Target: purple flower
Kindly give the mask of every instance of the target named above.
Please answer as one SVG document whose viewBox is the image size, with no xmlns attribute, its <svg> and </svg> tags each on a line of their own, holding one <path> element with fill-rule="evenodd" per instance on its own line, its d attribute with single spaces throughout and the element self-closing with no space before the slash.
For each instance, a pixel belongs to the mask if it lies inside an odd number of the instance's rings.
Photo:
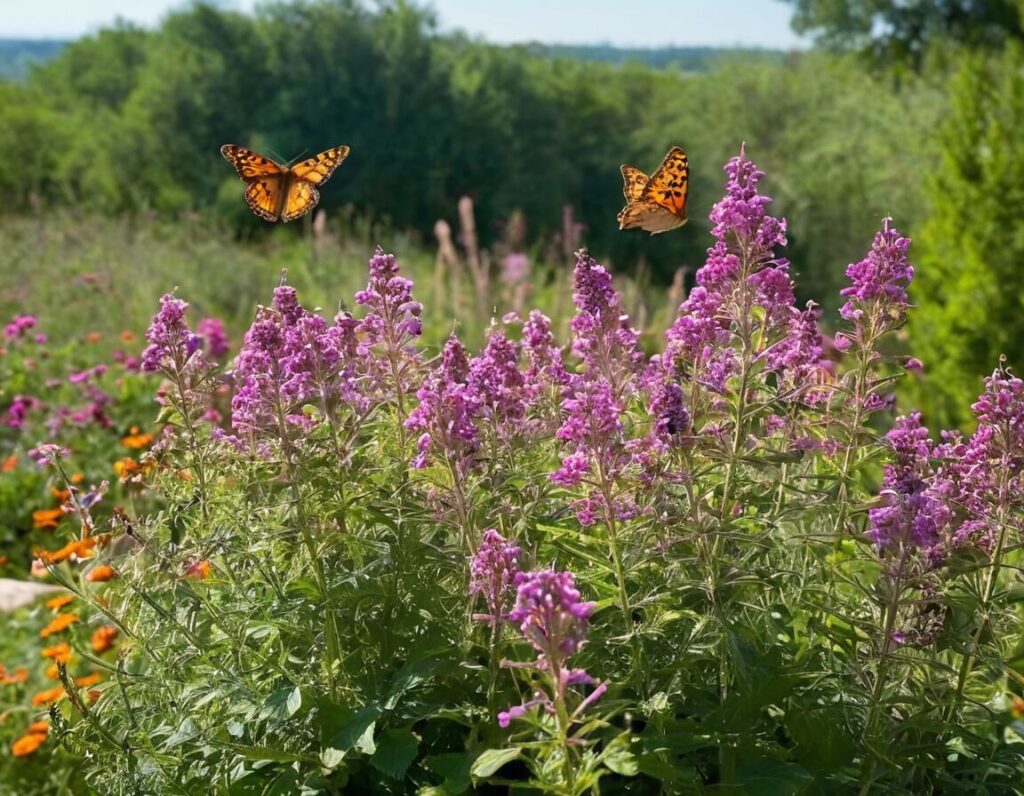
<svg viewBox="0 0 1024 796">
<path fill-rule="evenodd" d="M 145 335 L 149 344 L 142 354 L 142 371 L 155 372 L 174 362 L 177 367 L 183 366 L 188 357 L 186 350 L 190 333 L 185 317 L 185 312 L 188 306 L 186 302 L 176 298 L 171 294 L 165 294 L 161 299 L 161 308 L 154 317 Z"/>
<path fill-rule="evenodd" d="M 13 429 L 21 429 L 24 425 L 29 413 L 34 410 L 42 407 L 42 402 L 33 396 L 16 395 L 7 409 L 4 419 L 4 424 Z"/>
<path fill-rule="evenodd" d="M 557 345 L 551 329 L 551 320 L 537 310 L 532 310 L 522 330 L 523 346 L 529 365 L 526 374 L 526 392 L 532 402 L 550 386 L 561 387 L 569 381 L 569 375 L 565 368 L 562 355 L 562 348 Z"/>
<path fill-rule="evenodd" d="M 489 614 L 474 614 L 474 618 L 494 625 L 499 624 L 507 618 L 508 605 L 511 601 L 513 580 L 519 571 L 520 547 L 506 540 L 494 528 L 484 532 L 480 547 L 470 561 L 470 595 L 482 595 L 486 601 Z"/>
<path fill-rule="evenodd" d="M 643 361 L 643 354 L 638 349 L 638 332 L 629 325 L 629 317 L 622 313 L 620 296 L 613 288 L 611 274 L 583 251 L 579 251 L 573 281 L 574 290 L 573 297 L 577 312 L 571 323 L 573 334 L 572 351 L 581 358 L 589 371 L 604 378 L 620 392 L 628 392 L 630 380 L 638 373 Z"/>
<path fill-rule="evenodd" d="M 573 573 L 545 570 L 518 574 L 514 578 L 517 589 L 515 606 L 509 615 L 509 620 L 517 624 L 523 636 L 539 653 L 537 660 L 529 664 L 504 664 L 518 668 L 533 669 L 546 675 L 546 689 L 538 688 L 531 699 L 498 714 L 499 727 L 507 727 L 512 720 L 523 717 L 529 709 L 539 706 L 550 714 L 556 713 L 558 704 L 565 705 L 570 686 L 595 685 L 595 690 L 579 704 L 569 717 L 573 721 L 606 692 L 608 684 L 600 683 L 584 670 L 567 667 L 567 660 L 583 646 L 588 626 L 588 620 L 595 607 L 594 603 L 584 601 L 575 586 Z"/>
<path fill-rule="evenodd" d="M 940 542 L 942 532 L 950 518 L 950 512 L 941 495 L 931 488 L 933 472 L 930 460 L 933 447 L 927 428 L 921 424 L 920 412 L 899 419 L 885 439 L 894 451 L 894 461 L 885 466 L 882 493 L 887 505 L 869 510 L 870 529 L 867 535 L 882 549 L 893 546 L 928 549 Z"/>
<path fill-rule="evenodd" d="M 43 466 L 55 463 L 59 459 L 67 458 L 70 454 L 70 450 L 54 443 L 45 443 L 29 450 L 28 454 L 38 465 Z"/>
<path fill-rule="evenodd" d="M 359 389 L 360 373 L 356 332 L 357 322 L 345 313 L 339 314 L 332 324 L 302 307 L 293 288 L 283 285 L 275 289 L 272 307 L 258 310 L 256 319 L 245 336 L 234 373 L 237 390 L 232 402 L 232 425 L 237 430 L 272 430 L 279 434 L 286 433 L 286 424 L 307 429 L 316 423 L 316 419 L 295 411 L 305 404 L 314 403 L 327 415 L 334 413 L 342 401 L 362 410 L 367 406 Z"/>
<path fill-rule="evenodd" d="M 913 278 L 914 270 L 907 260 L 907 252 L 911 239 L 901 236 L 895 228 L 890 227 L 891 219 L 886 217 L 883 222 L 883 228 L 875 237 L 872 249 L 864 259 L 847 267 L 846 274 L 852 285 L 840 291 L 840 295 L 849 298 L 839 312 L 843 318 L 850 321 L 858 321 L 866 306 L 873 303 L 885 304 L 891 308 L 890 312 L 902 316 L 908 305 L 907 287 Z"/>
<path fill-rule="evenodd" d="M 212 359 L 221 359 L 229 353 L 230 349 L 229 341 L 222 321 L 213 317 L 206 317 L 201 320 L 197 326 L 197 332 L 204 340 L 207 353 Z"/>
<path fill-rule="evenodd" d="M 499 421 L 516 421 L 524 415 L 526 407 L 525 379 L 518 366 L 519 358 L 519 346 L 507 338 L 502 330 L 496 328 L 490 334 L 483 352 L 469 362 L 467 388 L 482 409 L 484 415 Z M 503 425 L 504 431 L 510 430 Z"/>
<path fill-rule="evenodd" d="M 356 293 L 355 301 L 369 309 L 354 331 L 360 341 L 358 354 L 364 361 L 369 379 L 383 396 L 397 395 L 400 415 L 404 411 L 402 407 L 403 397 L 410 389 L 411 381 L 419 367 L 419 359 L 413 344 L 422 332 L 422 305 L 413 299 L 413 282 L 399 275 L 399 268 L 394 256 L 383 252 L 379 246 L 369 262 L 370 278 L 366 288 Z"/>
<path fill-rule="evenodd" d="M 530 270 L 530 262 L 525 253 L 519 252 L 511 252 L 502 259 L 501 280 L 507 284 L 516 284 L 524 280 L 529 276 Z"/>
<path fill-rule="evenodd" d="M 15 315 L 11 321 L 4 328 L 5 337 L 9 340 L 23 336 L 29 329 L 34 328 L 38 320 L 34 315 Z"/>
<path fill-rule="evenodd" d="M 595 607 L 595 603 L 584 601 L 575 586 L 573 573 L 566 571 L 543 570 L 517 574 L 514 581 L 517 587 L 516 603 L 509 615 L 510 620 L 518 625 L 523 636 L 550 664 L 559 666 L 579 649 L 585 639 L 589 617 Z"/>
<path fill-rule="evenodd" d="M 473 456 L 479 445 L 478 432 L 474 421 L 480 412 L 482 404 L 479 396 L 468 388 L 469 366 L 465 350 L 454 334 L 445 345 L 441 365 L 429 374 L 416 394 L 420 402 L 405 422 L 406 429 L 425 432 L 418 442 L 419 453 L 413 462 L 413 467 L 420 468 L 429 464 L 429 452 L 439 447 L 454 465 L 464 468 L 472 466 Z"/>
</svg>

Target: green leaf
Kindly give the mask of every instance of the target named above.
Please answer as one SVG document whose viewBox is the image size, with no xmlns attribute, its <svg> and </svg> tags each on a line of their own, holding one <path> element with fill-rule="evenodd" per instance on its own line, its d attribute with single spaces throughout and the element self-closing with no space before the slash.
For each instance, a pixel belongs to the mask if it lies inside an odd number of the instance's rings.
<svg viewBox="0 0 1024 796">
<path fill-rule="evenodd" d="M 260 719 L 274 719 L 281 720 L 292 717 L 302 706 L 302 697 L 300 689 L 296 686 L 286 686 L 271 693 L 264 702 L 260 712 Z"/>
<path fill-rule="evenodd" d="M 443 778 L 442 792 L 448 796 L 465 792 L 472 786 L 470 771 L 473 761 L 472 753 L 458 752 L 460 753 L 447 753 L 426 757 L 422 762 L 423 767 L 429 771 Z"/>
<path fill-rule="evenodd" d="M 797 796 L 804 793 L 813 782 L 813 777 L 803 766 L 774 760 L 747 760 L 737 773 L 737 780 L 746 796 Z"/>
<path fill-rule="evenodd" d="M 373 736 L 376 720 L 384 713 L 378 704 L 371 704 L 360 709 L 334 736 L 328 744 L 329 748 L 345 754 L 352 749 L 371 755 L 376 751 Z"/>
<path fill-rule="evenodd" d="M 416 757 L 418 752 L 418 739 L 409 729 L 388 729 L 377 738 L 377 748 L 370 760 L 372 766 L 391 778 L 399 781 L 403 779 L 408 768 Z"/>
<path fill-rule="evenodd" d="M 485 751 L 475 760 L 471 768 L 472 776 L 480 778 L 490 777 L 504 765 L 520 757 L 520 749 L 498 749 Z"/>
</svg>

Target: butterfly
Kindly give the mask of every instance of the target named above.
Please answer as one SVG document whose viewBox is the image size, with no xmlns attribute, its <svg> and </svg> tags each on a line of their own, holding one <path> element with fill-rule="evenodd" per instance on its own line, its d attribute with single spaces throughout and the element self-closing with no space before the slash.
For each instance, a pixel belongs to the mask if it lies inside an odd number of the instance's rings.
<svg viewBox="0 0 1024 796">
<path fill-rule="evenodd" d="M 228 144 L 221 147 L 221 153 L 232 165 L 246 184 L 245 199 L 254 213 L 265 220 L 273 222 L 280 220 L 288 222 L 301 217 L 315 207 L 319 200 L 317 187 L 325 183 L 349 153 L 349 147 L 342 146 L 331 148 L 289 167 L 281 165 L 244 147 Z"/>
<path fill-rule="evenodd" d="M 623 192 L 628 204 L 617 216 L 621 229 L 639 227 L 654 234 L 674 229 L 687 223 L 686 208 L 688 193 L 688 160 L 683 148 L 673 147 L 666 155 L 661 164 L 650 178 L 637 168 L 623 164 L 620 168 L 624 182 Z"/>
</svg>

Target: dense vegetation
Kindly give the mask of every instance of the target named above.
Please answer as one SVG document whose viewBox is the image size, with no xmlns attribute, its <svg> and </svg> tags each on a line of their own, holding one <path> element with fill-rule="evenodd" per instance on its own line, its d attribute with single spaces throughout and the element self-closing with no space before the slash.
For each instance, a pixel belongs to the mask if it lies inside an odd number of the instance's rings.
<svg viewBox="0 0 1024 796">
<path fill-rule="evenodd" d="M 740 155 L 728 162 L 725 196 L 714 206 L 707 258 L 655 356 L 646 356 L 611 273 L 582 251 L 573 267 L 571 322 L 563 338 L 543 313 L 525 311 L 494 322 L 476 353 L 451 333 L 437 358 L 425 351 L 422 294 L 394 257 L 377 249 L 350 312 L 318 313 L 284 282 L 258 310 L 235 358 L 221 324 L 167 293 L 148 327 L 143 351 L 97 367 L 79 347 L 55 350 L 34 316 L 19 314 L 4 329 L 3 383 L 25 390 L 6 408 L 1 477 L 26 485 L 0 496 L 5 507 L 20 494 L 36 494 L 34 572 L 60 587 L 55 596 L 6 622 L 0 673 L 0 779 L 12 794 L 267 794 L 410 793 L 432 796 L 513 789 L 570 796 L 601 793 L 1014 793 L 1024 770 L 1019 605 L 1024 383 L 1001 368 L 986 380 L 972 409 L 977 431 L 932 438 L 917 412 L 894 419 L 893 390 L 921 363 L 887 351 L 912 309 L 911 243 L 886 219 L 862 258 L 848 268 L 832 347 L 820 336 L 818 312 L 798 306 L 786 260 L 785 222 L 771 214 L 755 164 Z M 161 412 L 152 430 L 127 428 L 148 392 Z"/>
</svg>

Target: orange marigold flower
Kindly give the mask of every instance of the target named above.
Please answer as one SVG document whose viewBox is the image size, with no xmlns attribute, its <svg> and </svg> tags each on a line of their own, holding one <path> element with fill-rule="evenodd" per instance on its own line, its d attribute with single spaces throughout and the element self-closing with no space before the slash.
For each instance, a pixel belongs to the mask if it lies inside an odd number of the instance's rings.
<svg viewBox="0 0 1024 796">
<path fill-rule="evenodd" d="M 80 559 L 92 558 L 92 549 L 98 545 L 103 547 L 109 540 L 109 535 L 103 534 L 71 541 L 57 551 L 36 551 L 36 556 L 46 564 L 52 564 L 61 562 L 75 556 Z"/>
<path fill-rule="evenodd" d="M 65 694 L 64 690 L 62 686 L 58 686 L 53 688 L 41 691 L 34 695 L 32 699 L 32 705 L 36 707 L 47 705 L 53 702 L 59 701 Z"/>
<path fill-rule="evenodd" d="M 34 511 L 32 515 L 34 527 L 38 529 L 45 528 L 56 528 L 65 512 L 61 507 L 50 509 L 42 509 Z"/>
<path fill-rule="evenodd" d="M 148 433 L 140 433 L 138 427 L 132 426 L 129 434 L 121 439 L 122 446 L 132 449 L 142 449 L 147 447 L 152 444 L 154 438 L 152 434 Z"/>
<path fill-rule="evenodd" d="M 19 458 L 17 454 L 11 454 L 3 460 L 2 464 L 0 464 L 0 470 L 4 473 L 8 473 L 14 470 L 18 463 Z"/>
<path fill-rule="evenodd" d="M 74 681 L 75 687 L 86 688 L 99 684 L 103 679 L 103 674 L 100 672 L 93 672 L 91 674 L 77 678 Z"/>
<path fill-rule="evenodd" d="M 71 595 L 61 595 L 46 601 L 45 605 L 53 611 L 56 612 L 71 604 L 75 598 Z"/>
<path fill-rule="evenodd" d="M 99 343 L 102 339 L 102 333 L 95 331 L 91 331 L 85 335 L 85 341 L 92 344 Z"/>
<path fill-rule="evenodd" d="M 192 563 L 186 568 L 186 577 L 198 579 L 204 579 L 208 577 L 212 574 L 212 566 L 208 560 L 203 559 Z"/>
<path fill-rule="evenodd" d="M 124 342 L 132 342 L 135 338 L 135 333 L 129 330 L 123 330 L 120 335 L 120 339 Z"/>
<path fill-rule="evenodd" d="M 77 485 L 81 484 L 84 480 L 84 474 L 80 472 L 76 472 L 71 475 L 70 480 L 72 484 Z"/>
<path fill-rule="evenodd" d="M 0 556 L 0 566 L 1 566 L 7 563 L 9 559 L 8 558 L 7 556 Z"/>
<path fill-rule="evenodd" d="M 56 662 L 62 662 L 66 663 L 70 660 L 71 654 L 71 648 L 67 642 L 62 642 L 52 646 L 44 648 L 41 652 L 42 657 L 53 660 Z"/>
<path fill-rule="evenodd" d="M 78 620 L 78 615 L 70 613 L 59 615 L 53 618 L 49 624 L 40 631 L 40 637 L 45 638 L 65 630 Z"/>
<path fill-rule="evenodd" d="M 0 671 L 0 683 L 7 684 L 14 684 L 25 683 L 28 679 L 29 672 L 27 668 L 23 667 L 19 667 L 12 672 Z"/>
<path fill-rule="evenodd" d="M 100 697 L 102 692 L 98 690 L 94 689 L 88 692 L 88 697 L 90 704 L 94 704 Z"/>
<path fill-rule="evenodd" d="M 104 653 L 111 649 L 115 640 L 119 634 L 118 629 L 110 625 L 105 625 L 96 629 L 92 636 L 91 642 L 92 650 L 98 654 Z"/>
<path fill-rule="evenodd" d="M 12 742 L 11 750 L 12 756 L 17 757 L 25 757 L 34 754 L 45 741 L 47 736 L 39 733 L 30 733 Z"/>
<path fill-rule="evenodd" d="M 89 582 L 105 582 L 116 578 L 117 574 L 113 568 L 107 565 L 102 564 L 94 567 L 90 570 L 86 577 Z"/>
<path fill-rule="evenodd" d="M 1020 696 L 1014 696 L 1011 705 L 1010 711 L 1014 719 L 1019 720 L 1024 719 L 1024 699 Z"/>
<path fill-rule="evenodd" d="M 28 726 L 27 731 L 28 734 L 38 734 L 47 735 L 49 731 L 49 722 L 45 720 L 41 720 L 32 723 Z"/>
<path fill-rule="evenodd" d="M 51 496 L 55 499 L 62 502 L 69 500 L 70 496 L 70 491 L 67 489 L 61 489 L 51 484 L 50 490 Z"/>
<path fill-rule="evenodd" d="M 59 680 L 60 678 L 58 665 L 55 663 L 51 664 L 46 668 L 45 673 L 46 678 L 53 680 Z"/>
</svg>

